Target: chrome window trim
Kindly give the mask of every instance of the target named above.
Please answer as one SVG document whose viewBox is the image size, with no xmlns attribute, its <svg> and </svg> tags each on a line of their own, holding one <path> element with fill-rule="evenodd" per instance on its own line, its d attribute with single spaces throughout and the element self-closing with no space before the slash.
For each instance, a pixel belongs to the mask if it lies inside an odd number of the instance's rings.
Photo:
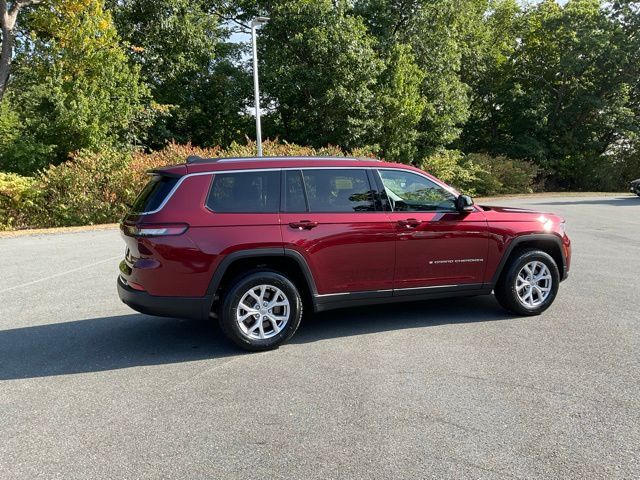
<svg viewBox="0 0 640 480">
<path fill-rule="evenodd" d="M 160 212 L 187 178 L 200 176 L 242 172 L 243 173 L 269 171 L 299 170 L 308 169 L 326 169 L 330 170 L 341 169 L 381 170 L 398 171 L 404 171 L 422 176 L 428 180 L 435 183 L 451 193 L 457 196 L 455 191 L 450 187 L 436 181 L 425 174 L 412 170 L 401 168 L 380 168 L 373 166 L 351 166 L 347 167 L 333 166 L 305 166 L 301 167 L 285 167 L 263 168 L 255 168 L 247 169 L 237 168 L 231 169 L 189 173 L 181 177 L 160 205 L 154 211 L 136 213 L 141 216 L 154 214 Z M 328 212 L 331 213 L 351 213 L 349 212 Z M 395 212 L 386 212 L 390 214 Z M 375 213 L 382 213 L 380 212 L 372 212 Z"/>
</svg>

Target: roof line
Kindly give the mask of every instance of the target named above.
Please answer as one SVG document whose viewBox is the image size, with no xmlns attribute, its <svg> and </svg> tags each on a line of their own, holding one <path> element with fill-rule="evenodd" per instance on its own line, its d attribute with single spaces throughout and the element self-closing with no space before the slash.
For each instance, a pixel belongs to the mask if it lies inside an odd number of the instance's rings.
<svg viewBox="0 0 640 480">
<path fill-rule="evenodd" d="M 346 161 L 372 161 L 381 162 L 381 160 L 373 158 L 353 157 L 318 156 L 274 156 L 252 157 L 233 157 L 211 158 L 206 158 L 193 155 L 187 158 L 187 164 L 202 163 L 217 163 L 238 162 L 270 160 L 285 161 L 312 160 L 323 160 Z"/>
</svg>

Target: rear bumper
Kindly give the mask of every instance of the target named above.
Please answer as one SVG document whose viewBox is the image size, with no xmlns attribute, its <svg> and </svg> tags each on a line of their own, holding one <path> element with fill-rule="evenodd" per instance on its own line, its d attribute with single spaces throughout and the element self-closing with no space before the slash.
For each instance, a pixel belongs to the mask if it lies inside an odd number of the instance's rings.
<svg viewBox="0 0 640 480">
<path fill-rule="evenodd" d="M 140 313 L 157 316 L 168 317 L 198 319 L 206 319 L 209 315 L 210 304 L 207 297 L 176 297 L 154 296 L 142 291 L 135 290 L 123 283 L 121 277 L 118 277 L 117 284 L 118 294 L 123 303 Z"/>
<path fill-rule="evenodd" d="M 565 234 L 563 238 L 562 244 L 562 248 L 561 250 L 563 258 L 563 266 L 561 274 L 561 281 L 568 279 L 571 262 L 572 254 L 571 242 L 569 238 Z"/>
</svg>

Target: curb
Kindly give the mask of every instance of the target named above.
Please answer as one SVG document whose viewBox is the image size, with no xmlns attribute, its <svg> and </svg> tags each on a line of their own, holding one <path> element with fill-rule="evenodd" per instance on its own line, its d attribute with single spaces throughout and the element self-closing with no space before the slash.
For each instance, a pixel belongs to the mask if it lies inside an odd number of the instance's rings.
<svg viewBox="0 0 640 480">
<path fill-rule="evenodd" d="M 118 223 L 112 223 L 110 224 L 105 224 L 69 227 L 57 227 L 38 229 L 28 229 L 8 231 L 0 231 L 0 239 L 28 236 L 50 235 L 64 233 L 73 233 L 89 231 L 97 231 L 114 229 L 118 228 Z"/>
</svg>

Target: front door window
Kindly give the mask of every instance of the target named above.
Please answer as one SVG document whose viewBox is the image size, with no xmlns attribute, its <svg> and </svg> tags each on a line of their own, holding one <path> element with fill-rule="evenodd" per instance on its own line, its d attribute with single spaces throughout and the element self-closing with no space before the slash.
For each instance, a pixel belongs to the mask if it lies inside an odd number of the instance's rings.
<svg viewBox="0 0 640 480">
<path fill-rule="evenodd" d="M 455 202 L 456 196 L 452 193 L 423 176 L 407 171 L 380 170 L 380 174 L 385 190 L 393 211 L 419 212 L 448 211 L 456 211 Z"/>
</svg>

